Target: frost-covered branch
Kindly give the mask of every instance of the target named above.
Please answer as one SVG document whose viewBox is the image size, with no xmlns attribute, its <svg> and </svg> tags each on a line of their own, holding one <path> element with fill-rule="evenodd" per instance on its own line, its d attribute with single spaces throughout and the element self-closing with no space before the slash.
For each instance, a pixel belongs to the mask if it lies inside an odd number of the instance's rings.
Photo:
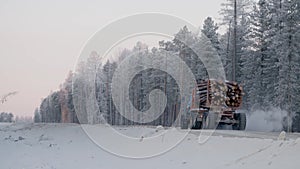
<svg viewBox="0 0 300 169">
<path fill-rule="evenodd" d="M 1 95 L 0 103 L 3 104 L 6 102 L 7 102 L 7 98 L 11 96 L 15 95 L 19 92 L 15 91 L 13 92 L 11 92 L 6 94 L 2 96 Z"/>
</svg>

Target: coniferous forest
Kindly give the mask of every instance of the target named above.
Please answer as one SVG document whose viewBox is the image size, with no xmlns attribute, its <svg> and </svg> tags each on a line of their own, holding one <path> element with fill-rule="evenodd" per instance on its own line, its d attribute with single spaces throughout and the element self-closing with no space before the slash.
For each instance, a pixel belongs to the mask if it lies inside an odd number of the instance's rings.
<svg viewBox="0 0 300 169">
<path fill-rule="evenodd" d="M 70 72 L 58 91 L 53 92 L 43 99 L 40 106 L 35 110 L 34 122 L 71 123 L 79 123 L 73 101 L 73 94 L 81 91 L 75 87 L 90 82 L 85 79 L 87 71 L 96 71 L 95 89 L 97 103 L 100 113 L 80 122 L 96 124 L 102 123 L 102 119 L 113 125 L 139 125 L 125 118 L 117 111 L 112 99 L 111 86 L 113 74 L 122 59 L 134 55 L 151 57 L 156 56 L 158 60 L 164 58 L 164 51 L 171 52 L 181 58 L 189 67 L 197 80 L 207 79 L 208 75 L 204 66 L 190 46 L 201 46 L 204 35 L 208 39 L 221 59 L 226 74 L 227 80 L 231 80 L 232 68 L 232 55 L 236 52 L 236 82 L 242 85 L 245 93 L 242 109 L 250 113 L 256 110 L 269 110 L 275 107 L 288 112 L 290 116 L 294 116 L 300 109 L 300 0 L 237 0 L 237 20 L 236 27 L 233 21 L 234 9 L 234 0 L 224 0 L 220 13 L 221 19 L 217 18 L 207 17 L 200 28 L 198 34 L 192 33 L 187 26 L 183 26 L 174 36 L 173 41 L 158 41 L 159 47 L 150 48 L 142 42 L 137 42 L 133 49 L 125 49 L 117 56 L 119 61 L 108 61 L 97 66 L 100 56 L 96 52 L 92 52 L 86 62 L 82 62 L 75 72 Z M 155 89 L 159 89 L 165 93 L 168 100 L 163 114 L 157 119 L 146 125 L 171 126 L 178 115 L 180 107 L 180 91 L 177 83 L 169 74 L 160 70 L 148 69 L 138 73 L 131 82 L 129 88 L 129 99 L 138 111 L 146 111 L 150 106 L 148 97 L 150 92 Z M 79 106 L 84 106 L 85 101 L 88 97 L 88 93 L 82 93 L 83 97 Z M 234 34 L 236 34 L 236 40 L 234 45 Z"/>
</svg>

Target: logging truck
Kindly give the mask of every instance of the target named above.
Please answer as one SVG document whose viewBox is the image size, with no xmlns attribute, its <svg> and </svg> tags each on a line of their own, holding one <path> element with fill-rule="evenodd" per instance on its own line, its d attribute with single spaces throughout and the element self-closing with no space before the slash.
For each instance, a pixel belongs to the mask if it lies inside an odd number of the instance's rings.
<svg viewBox="0 0 300 169">
<path fill-rule="evenodd" d="M 234 82 L 215 80 L 212 79 L 208 80 L 203 80 L 199 82 L 193 90 L 188 106 L 181 116 L 181 128 L 184 129 L 190 128 L 191 129 L 215 129 L 223 125 L 231 125 L 233 130 L 244 130 L 246 125 L 246 117 L 245 113 L 237 113 L 237 109 L 241 106 L 242 102 L 243 91 L 241 86 Z"/>
</svg>

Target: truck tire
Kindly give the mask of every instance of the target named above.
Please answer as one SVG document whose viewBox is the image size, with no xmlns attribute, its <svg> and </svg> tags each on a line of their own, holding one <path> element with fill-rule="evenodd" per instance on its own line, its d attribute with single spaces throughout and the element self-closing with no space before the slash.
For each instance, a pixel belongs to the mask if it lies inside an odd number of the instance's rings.
<svg viewBox="0 0 300 169">
<path fill-rule="evenodd" d="M 218 121 L 218 114 L 216 113 L 211 112 L 211 113 L 206 114 L 208 115 L 203 116 L 203 120 L 202 127 L 204 129 L 216 129 L 218 124 L 217 119 Z"/>
<path fill-rule="evenodd" d="M 194 129 L 198 130 L 202 128 L 202 121 L 198 121 L 196 120 L 193 124 L 192 129 Z"/>
<path fill-rule="evenodd" d="M 238 122 L 234 124 L 232 126 L 233 131 L 234 130 L 245 130 L 246 126 L 246 114 L 244 113 L 238 113 L 234 114 L 234 119 Z"/>
</svg>

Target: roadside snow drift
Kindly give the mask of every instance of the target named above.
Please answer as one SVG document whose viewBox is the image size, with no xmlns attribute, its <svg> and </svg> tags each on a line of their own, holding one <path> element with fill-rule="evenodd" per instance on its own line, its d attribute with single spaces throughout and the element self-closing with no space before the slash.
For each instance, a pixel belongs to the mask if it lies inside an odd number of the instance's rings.
<svg viewBox="0 0 300 169">
<path fill-rule="evenodd" d="M 299 135 L 286 135 L 284 140 L 278 140 L 279 133 L 269 133 L 229 131 L 224 130 L 215 132 L 213 136 L 204 144 L 198 144 L 198 138 L 200 131 L 193 131 L 188 134 L 181 143 L 166 153 L 151 158 L 139 159 L 135 159 L 120 157 L 103 150 L 92 141 L 82 129 L 80 125 L 72 124 L 0 124 L 0 168 L 7 169 L 79 169 L 116 169 L 120 168 L 137 169 L 173 169 L 182 168 L 195 169 L 204 168 L 211 169 L 215 168 L 258 169 L 265 169 L 269 168 L 276 169 L 297 169 L 300 165 L 300 142 Z M 156 137 L 164 137 L 163 131 L 163 127 L 115 127 L 115 129 L 120 131 L 125 135 L 137 137 L 140 141 L 152 134 L 159 133 Z M 127 145 L 117 140 L 110 140 L 112 145 L 121 146 Z M 103 132 L 107 126 L 96 126 L 104 137 L 108 134 Z M 161 139 L 162 143 L 168 139 Z M 150 149 L 154 147 L 147 147 Z"/>
</svg>

